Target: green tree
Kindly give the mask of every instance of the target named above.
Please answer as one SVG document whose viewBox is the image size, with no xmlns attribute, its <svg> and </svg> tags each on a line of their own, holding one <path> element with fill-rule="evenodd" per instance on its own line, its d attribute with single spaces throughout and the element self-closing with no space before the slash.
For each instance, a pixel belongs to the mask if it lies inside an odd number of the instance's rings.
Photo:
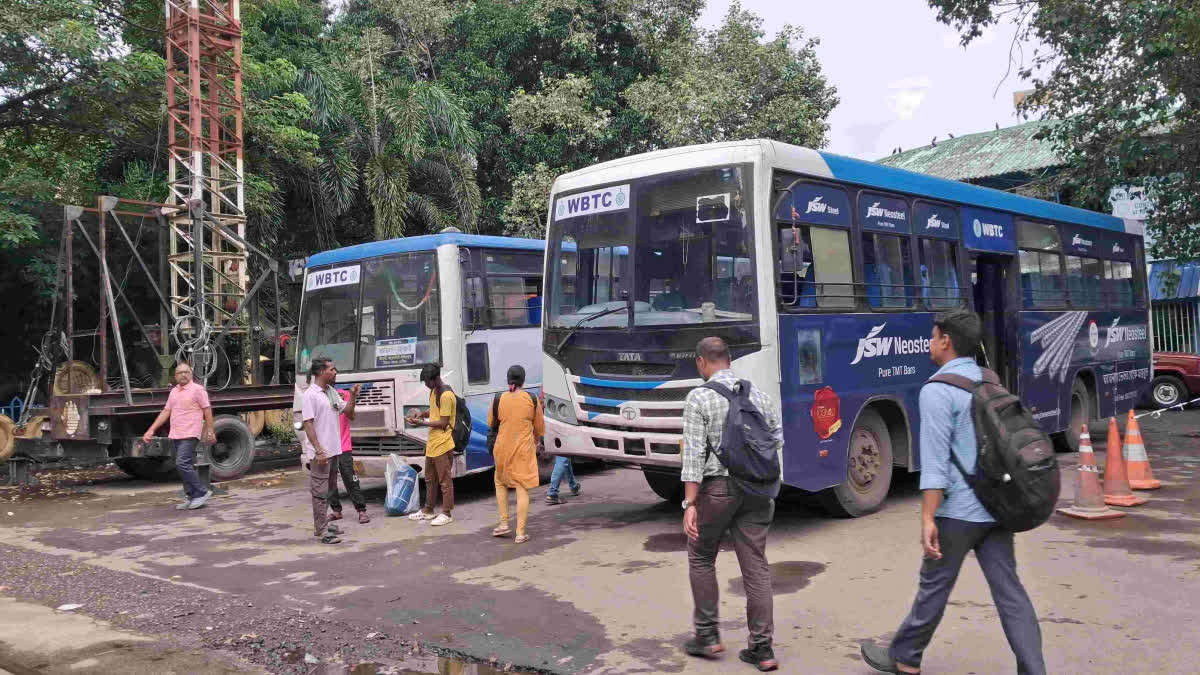
<svg viewBox="0 0 1200 675">
<path fill-rule="evenodd" d="M 939 19 L 961 31 L 964 46 L 1001 22 L 1015 24 L 1017 37 L 1042 44 L 1022 66 L 1019 74 L 1034 81 L 1035 90 L 1024 106 L 1025 112 L 1057 120 L 1045 133 L 1068 163 L 1066 175 L 1085 206 L 1106 211 L 1109 189 L 1119 185 L 1141 185 L 1152 193 L 1156 206 L 1148 221 L 1153 253 L 1161 257 L 1200 258 L 1200 97 L 1200 4 L 1178 0 L 1127 0 L 1105 3 L 1083 0 L 929 0 Z"/>
</svg>

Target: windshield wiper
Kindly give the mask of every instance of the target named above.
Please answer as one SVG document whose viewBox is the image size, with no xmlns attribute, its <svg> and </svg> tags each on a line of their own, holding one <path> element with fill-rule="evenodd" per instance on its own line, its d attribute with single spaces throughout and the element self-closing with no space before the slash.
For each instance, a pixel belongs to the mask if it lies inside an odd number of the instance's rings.
<svg viewBox="0 0 1200 675">
<path fill-rule="evenodd" d="M 589 315 L 584 317 L 574 324 L 570 330 L 559 343 L 555 352 L 555 357 L 559 356 L 564 347 L 577 332 L 580 326 L 588 321 L 619 312 L 624 311 L 628 311 L 628 306 L 611 307 Z"/>
</svg>

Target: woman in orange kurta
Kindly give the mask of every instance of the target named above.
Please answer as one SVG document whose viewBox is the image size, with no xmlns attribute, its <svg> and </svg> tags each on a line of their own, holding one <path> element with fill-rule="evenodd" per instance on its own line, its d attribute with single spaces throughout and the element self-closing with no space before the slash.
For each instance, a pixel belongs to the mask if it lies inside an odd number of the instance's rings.
<svg viewBox="0 0 1200 675">
<path fill-rule="evenodd" d="M 543 412 L 535 396 L 521 389 L 526 378 L 522 366 L 511 366 L 508 372 L 509 391 L 502 394 L 496 407 L 499 419 L 499 426 L 494 448 L 496 494 L 499 511 L 499 525 L 491 533 L 499 538 L 510 533 L 507 494 L 509 488 L 515 489 L 517 494 L 517 516 L 516 543 L 523 543 L 529 539 L 525 529 L 529 506 L 528 489 L 539 486 L 539 481 L 536 452 L 539 440 L 545 433 Z M 489 429 L 496 424 L 492 408 L 489 408 Z"/>
</svg>

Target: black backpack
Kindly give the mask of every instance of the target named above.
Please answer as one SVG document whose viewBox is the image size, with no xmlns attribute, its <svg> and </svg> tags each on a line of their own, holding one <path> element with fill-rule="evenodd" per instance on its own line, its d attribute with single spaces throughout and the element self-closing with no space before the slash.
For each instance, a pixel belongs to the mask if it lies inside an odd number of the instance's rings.
<svg viewBox="0 0 1200 675">
<path fill-rule="evenodd" d="M 960 375 L 945 374 L 933 376 L 928 382 L 946 384 L 972 393 L 972 416 L 977 438 L 978 458 L 974 473 L 968 473 L 951 448 L 951 460 L 964 477 L 979 500 L 1000 526 L 1015 532 L 1031 530 L 1045 522 L 1054 511 L 1061 488 L 1058 462 L 1051 441 L 1034 420 L 1019 398 L 1005 389 L 994 372 L 982 368 L 983 380 L 978 383 Z"/>
<path fill-rule="evenodd" d="M 494 454 L 494 447 L 497 439 L 500 423 L 498 412 L 498 408 L 501 397 L 504 392 L 500 392 L 495 395 L 492 405 L 492 424 L 489 429 L 486 445 L 489 454 Z M 529 395 L 536 411 L 538 404 L 538 399 L 530 392 L 526 390 L 525 393 Z"/>
<path fill-rule="evenodd" d="M 459 453 L 465 452 L 470 440 L 472 423 L 471 414 L 467 406 L 465 398 L 457 395 L 451 388 L 447 386 L 444 391 L 449 391 L 455 395 L 456 405 L 455 423 L 452 432 L 452 436 L 454 443 L 454 452 Z"/>
<path fill-rule="evenodd" d="M 750 381 L 740 380 L 734 391 L 719 383 L 711 381 L 702 386 L 723 396 L 730 403 L 719 447 L 714 450 L 720 462 L 725 466 L 734 482 L 746 493 L 773 499 L 779 495 L 781 484 L 781 467 L 777 449 L 777 439 L 771 430 L 764 414 L 753 402 L 750 397 L 752 387 Z"/>
</svg>

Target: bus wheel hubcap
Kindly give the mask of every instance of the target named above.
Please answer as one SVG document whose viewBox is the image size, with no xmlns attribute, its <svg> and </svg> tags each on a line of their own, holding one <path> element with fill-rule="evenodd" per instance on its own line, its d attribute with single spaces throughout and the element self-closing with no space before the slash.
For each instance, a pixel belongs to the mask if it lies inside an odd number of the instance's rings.
<svg viewBox="0 0 1200 675">
<path fill-rule="evenodd" d="M 873 434 L 864 430 L 856 430 L 853 440 L 851 455 L 849 459 L 849 471 L 850 477 L 856 488 L 867 488 L 873 483 L 880 470 L 880 455 L 877 442 Z"/>
</svg>

